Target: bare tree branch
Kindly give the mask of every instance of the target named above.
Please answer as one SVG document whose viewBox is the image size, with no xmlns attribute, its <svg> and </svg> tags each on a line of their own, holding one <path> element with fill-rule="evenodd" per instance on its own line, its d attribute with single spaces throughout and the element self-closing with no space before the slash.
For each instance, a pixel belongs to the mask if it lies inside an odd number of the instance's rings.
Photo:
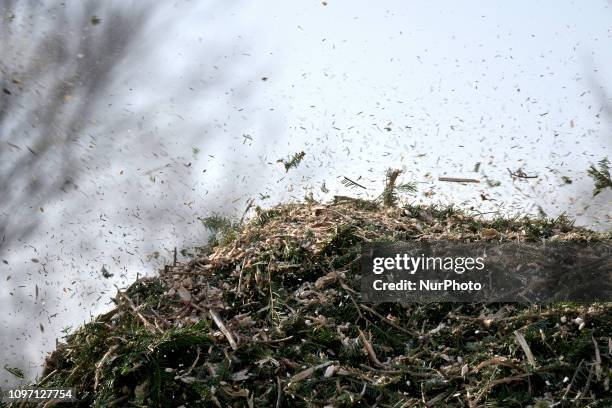
<svg viewBox="0 0 612 408">
<path fill-rule="evenodd" d="M 0 87 L 2 91 L 0 95 L 0 253 L 9 238 L 24 239 L 36 225 L 37 216 L 19 217 L 18 223 L 13 220 L 16 213 L 28 207 L 34 211 L 74 184 L 79 170 L 73 152 L 85 136 L 85 128 L 91 124 L 92 115 L 100 99 L 108 92 L 116 68 L 126 56 L 145 23 L 149 13 L 145 7 L 119 7 L 114 3 L 85 1 L 78 7 L 70 7 L 58 2 L 49 6 L 37 1 L 0 0 Z"/>
</svg>

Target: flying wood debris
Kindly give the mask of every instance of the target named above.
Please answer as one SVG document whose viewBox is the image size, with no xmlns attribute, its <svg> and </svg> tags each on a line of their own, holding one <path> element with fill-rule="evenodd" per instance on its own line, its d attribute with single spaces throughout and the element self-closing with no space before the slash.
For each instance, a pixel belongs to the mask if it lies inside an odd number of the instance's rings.
<svg viewBox="0 0 612 408">
<path fill-rule="evenodd" d="M 406 183 L 398 184 L 397 179 L 402 172 L 401 170 L 388 168 L 386 175 L 386 180 L 385 187 L 381 195 L 378 199 L 381 199 L 384 206 L 387 207 L 393 207 L 397 205 L 398 201 L 398 193 L 412 193 L 416 192 L 417 188 L 415 183 Z"/>
<path fill-rule="evenodd" d="M 479 183 L 481 182 L 477 179 L 467 178 L 444 177 L 440 177 L 439 176 L 438 181 L 447 182 L 467 183 Z"/>
<path fill-rule="evenodd" d="M 536 175 L 529 175 L 526 173 L 520 168 L 515 171 L 513 171 L 508 168 L 507 170 L 510 176 L 514 178 L 531 179 L 536 179 L 539 177 Z"/>
<path fill-rule="evenodd" d="M 345 176 L 343 176 L 342 184 L 346 187 L 353 188 L 359 188 L 366 189 L 366 187 L 349 178 Z"/>
<path fill-rule="evenodd" d="M 595 187 L 593 192 L 593 196 L 597 195 L 607 188 L 612 188 L 612 180 L 610 175 L 610 171 L 608 158 L 605 158 L 599 161 L 599 169 L 592 165 L 588 168 L 588 173 L 595 182 Z"/>
<path fill-rule="evenodd" d="M 301 162 L 305 156 L 305 152 L 301 151 L 301 152 L 296 153 L 287 159 L 280 159 L 276 161 L 284 165 L 286 172 L 287 172 L 292 168 L 297 167 Z"/>
</svg>

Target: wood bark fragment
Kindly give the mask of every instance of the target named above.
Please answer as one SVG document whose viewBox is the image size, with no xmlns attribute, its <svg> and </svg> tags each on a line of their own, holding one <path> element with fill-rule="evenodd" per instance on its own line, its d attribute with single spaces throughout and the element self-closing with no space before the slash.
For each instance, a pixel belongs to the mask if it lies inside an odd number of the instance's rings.
<svg viewBox="0 0 612 408">
<path fill-rule="evenodd" d="M 94 386 L 94 390 L 98 390 L 97 389 L 99 385 L 101 371 L 103 366 L 118 347 L 118 345 L 113 345 L 103 356 L 98 362 L 95 366 Z"/>
<path fill-rule="evenodd" d="M 438 181 L 449 182 L 468 183 L 480 183 L 480 180 L 476 179 L 469 178 L 465 178 L 445 177 L 440 177 L 439 176 Z"/>
<path fill-rule="evenodd" d="M 210 315 L 213 320 L 224 336 L 225 336 L 233 350 L 237 350 L 238 346 L 236 341 L 233 335 L 229 329 L 225 325 L 223 321 L 217 313 L 211 309 L 209 312 Z"/>
<path fill-rule="evenodd" d="M 124 293 L 117 288 L 119 296 L 127 303 L 131 310 L 133 314 L 141 320 L 145 328 L 149 331 L 154 334 L 161 331 L 154 325 L 149 322 L 138 310 L 131 299 Z"/>
<path fill-rule="evenodd" d="M 532 367 L 536 368 L 537 364 L 534 356 L 525 338 L 521 332 L 515 331 L 515 339 L 517 343 L 523 350 L 526 356 L 528 361 L 532 366 Z"/>
<path fill-rule="evenodd" d="M 591 336 L 595 351 L 595 370 L 597 381 L 599 381 L 601 377 L 602 373 L 602 370 L 601 365 L 602 361 L 600 352 L 598 344 L 596 340 L 593 336 Z"/>
<path fill-rule="evenodd" d="M 364 346 L 369 357 L 376 365 L 384 367 L 384 366 L 378 359 L 374 349 L 371 343 L 366 337 L 362 330 L 359 327 L 359 334 L 364 344 Z"/>
<path fill-rule="evenodd" d="M 326 367 L 332 364 L 332 363 L 333 362 L 330 361 L 311 367 L 301 371 L 293 376 L 290 380 L 290 383 L 296 383 L 304 380 L 309 378 L 313 375 L 315 371 Z"/>
</svg>

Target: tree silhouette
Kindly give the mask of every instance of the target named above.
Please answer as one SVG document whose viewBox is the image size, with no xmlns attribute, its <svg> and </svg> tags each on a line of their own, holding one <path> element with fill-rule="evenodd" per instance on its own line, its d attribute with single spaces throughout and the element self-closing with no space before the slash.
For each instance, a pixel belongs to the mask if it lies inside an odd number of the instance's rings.
<svg viewBox="0 0 612 408">
<path fill-rule="evenodd" d="M 19 212 L 38 211 L 47 202 L 75 185 L 78 169 L 74 155 L 75 147 L 83 140 L 98 100 L 108 91 L 116 68 L 126 56 L 144 26 L 150 11 L 143 6 L 119 7 L 117 3 L 90 1 L 68 6 L 58 2 L 48 5 L 35 1 L 0 0 L 0 145 L 0 254 L 5 248 L 8 240 L 27 238 L 37 224 L 37 216 L 16 216 Z"/>
</svg>

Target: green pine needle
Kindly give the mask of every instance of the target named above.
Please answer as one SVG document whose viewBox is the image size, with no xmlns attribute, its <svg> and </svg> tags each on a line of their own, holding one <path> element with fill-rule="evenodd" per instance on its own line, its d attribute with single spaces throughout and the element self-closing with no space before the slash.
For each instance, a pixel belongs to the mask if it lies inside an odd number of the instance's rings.
<svg viewBox="0 0 612 408">
<path fill-rule="evenodd" d="M 595 187 L 593 192 L 593 196 L 595 196 L 602 192 L 606 188 L 612 188 L 612 181 L 610 175 L 610 164 L 608 158 L 604 158 L 598 162 L 599 168 L 598 170 L 593 164 L 589 167 L 588 173 L 595 183 Z"/>
<path fill-rule="evenodd" d="M 280 159 L 276 161 L 284 165 L 286 172 L 287 172 L 292 168 L 297 167 L 301 162 L 305 156 L 305 152 L 304 151 L 300 151 L 300 152 L 294 154 L 290 157 L 287 159 Z"/>
</svg>

